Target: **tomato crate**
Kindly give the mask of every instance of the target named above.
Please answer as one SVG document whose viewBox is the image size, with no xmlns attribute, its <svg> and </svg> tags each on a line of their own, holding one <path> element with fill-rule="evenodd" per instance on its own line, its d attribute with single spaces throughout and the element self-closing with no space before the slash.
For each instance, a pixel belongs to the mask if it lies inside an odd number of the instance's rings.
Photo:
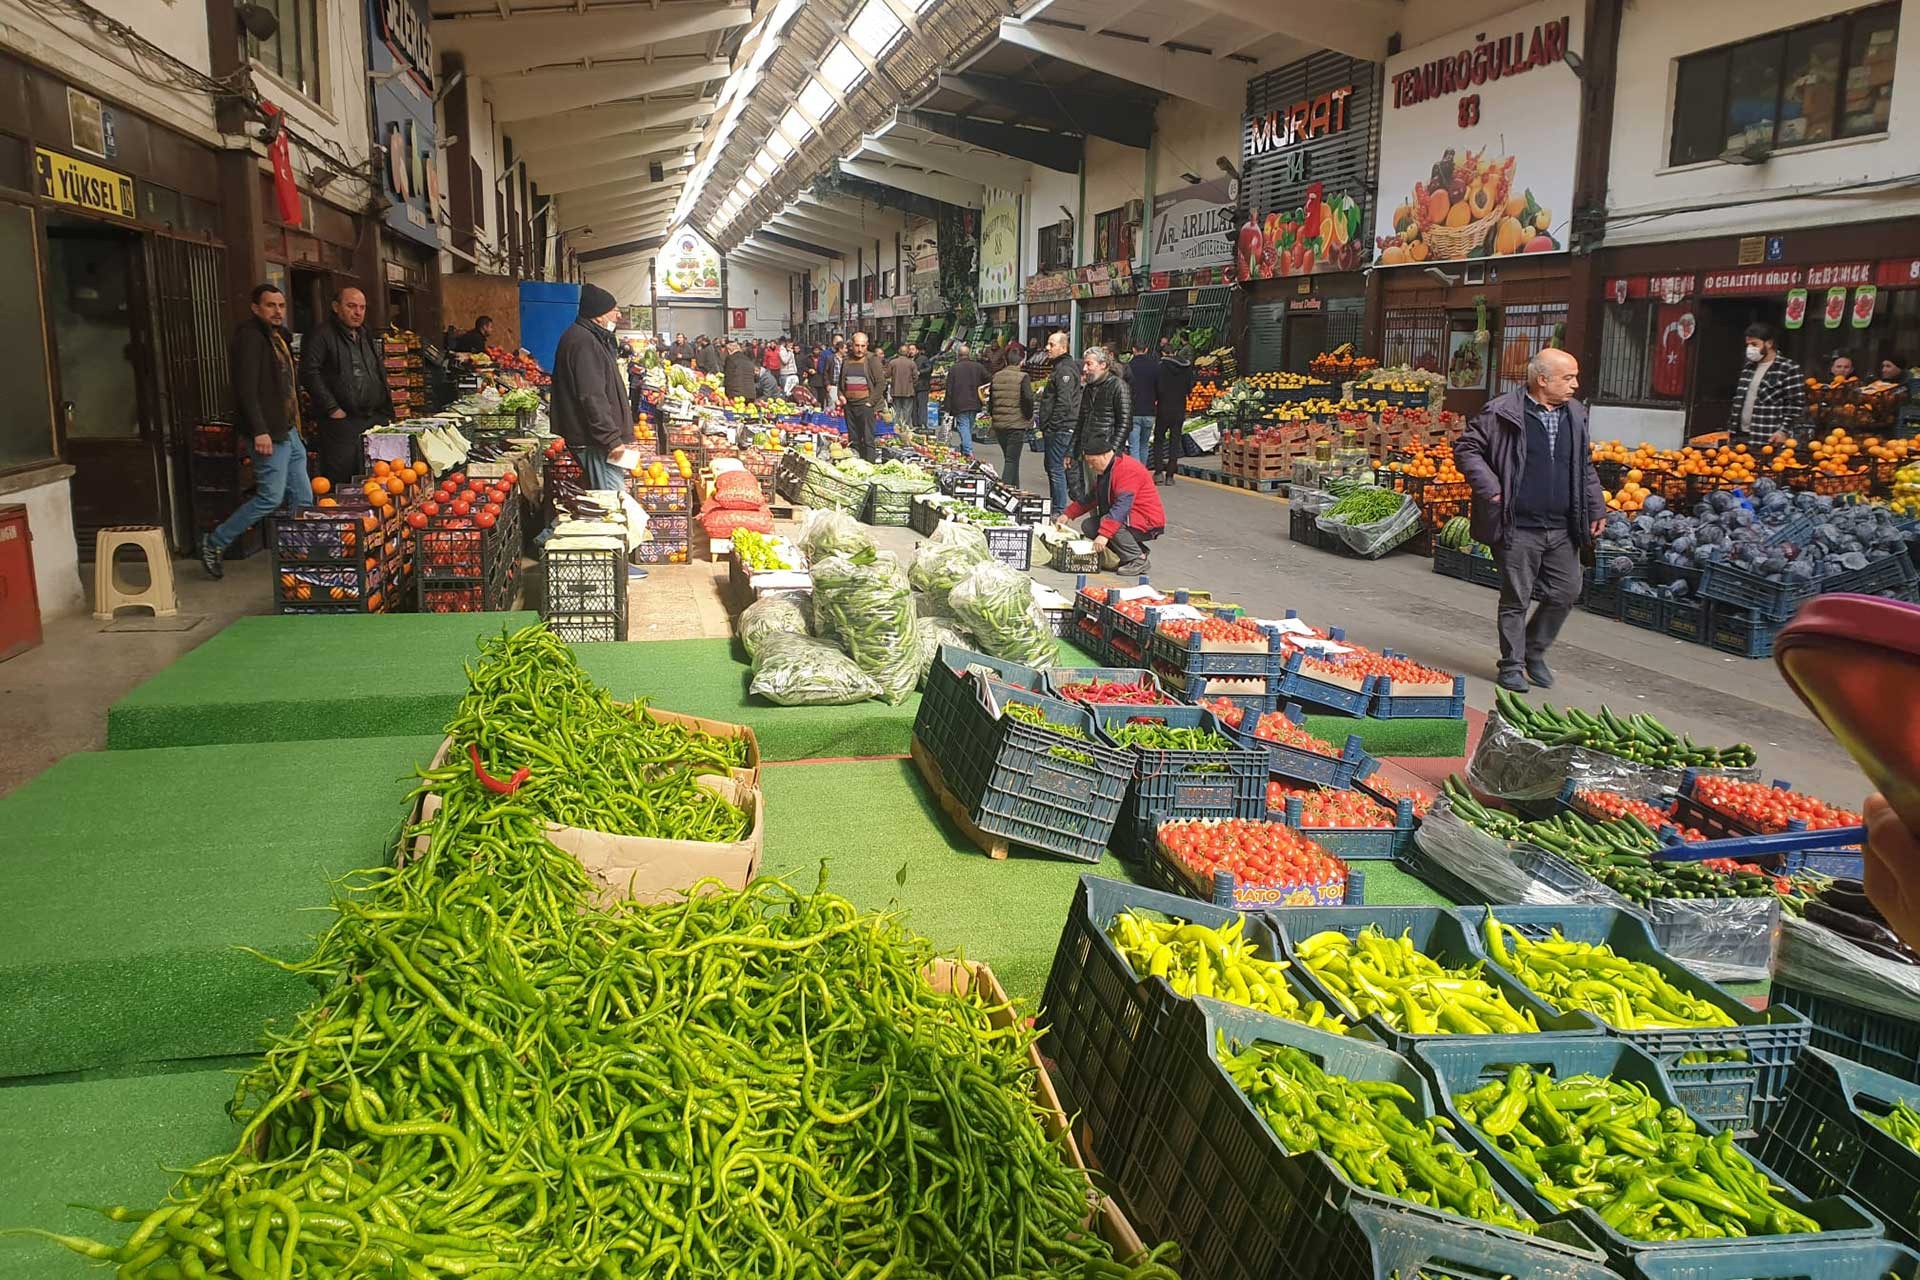
<svg viewBox="0 0 1920 1280">
<path fill-rule="evenodd" d="M 1333 681 L 1306 673 L 1305 666 L 1306 655 L 1299 651 L 1288 655 L 1278 671 L 1277 693 L 1286 700 L 1315 706 L 1335 713 L 1357 718 L 1365 716 L 1374 696 L 1375 676 L 1358 676 L 1356 686 Z"/>
<path fill-rule="evenodd" d="M 1072 603 L 1076 616 L 1088 616 L 1098 619 L 1103 617 L 1107 589 L 1096 583 L 1092 585 L 1092 592 L 1089 593 L 1088 575 L 1083 573 L 1076 576 L 1075 587 Z"/>
<path fill-rule="evenodd" d="M 1139 668 L 1103 667 L 1080 668 L 1054 667 L 1043 673 L 1044 691 L 1050 696 L 1083 705 L 1114 705 L 1118 706 L 1173 705 L 1177 702 L 1162 687 L 1160 682 L 1152 672 Z M 1095 700 L 1071 697 L 1064 690 L 1070 686 L 1095 682 L 1107 684 L 1128 683 L 1143 685 L 1168 700 L 1161 704 L 1104 703 Z"/>
<path fill-rule="evenodd" d="M 1156 832 L 1155 844 L 1146 869 L 1150 882 L 1169 893 L 1179 894 L 1237 913 L 1265 911 L 1278 908 L 1358 906 L 1364 902 L 1364 874 L 1359 869 L 1348 867 L 1345 881 L 1311 884 L 1242 883 L 1232 871 L 1216 870 L 1210 876 L 1185 868 L 1165 845 Z"/>
<path fill-rule="evenodd" d="M 1277 632 L 1264 630 L 1237 641 L 1208 640 L 1197 632 L 1189 634 L 1184 642 L 1158 631 L 1157 610 L 1149 610 L 1145 624 L 1150 632 L 1149 648 L 1152 656 L 1189 676 L 1278 676 L 1281 670 L 1282 641 Z"/>
<path fill-rule="evenodd" d="M 1182 700 L 1197 704 L 1204 699 L 1223 699 L 1240 708 L 1242 712 L 1257 717 L 1277 709 L 1279 696 L 1273 691 L 1273 680 L 1263 676 L 1219 676 L 1189 675 L 1159 659 L 1154 659 L 1154 667 L 1169 689 L 1177 691 Z"/>
<path fill-rule="evenodd" d="M 1362 749 L 1360 736 L 1349 734 L 1338 757 L 1324 755 L 1309 749 L 1256 736 L 1243 720 L 1240 727 L 1232 731 L 1239 741 L 1250 748 L 1261 750 L 1266 757 L 1266 769 L 1272 776 L 1293 782 L 1342 790 L 1350 788 L 1356 779 L 1374 771 L 1379 763 Z M 1281 711 L 1284 716 L 1297 726 L 1304 725 L 1304 713 L 1298 704 L 1289 702 Z"/>
<path fill-rule="evenodd" d="M 1920 1083 L 1920 1024 L 1824 993 L 1815 993 L 1775 979 L 1771 992 L 1772 1004 L 1790 1007 L 1811 1021 L 1811 1046 L 1903 1081 Z"/>
<path fill-rule="evenodd" d="M 703 433 L 697 424 L 689 422 L 684 423 L 670 422 L 666 430 L 666 444 L 669 449 L 686 449 L 699 447 L 703 442 Z"/>
<path fill-rule="evenodd" d="M 1709 642 L 1715 649 L 1751 659 L 1771 657 L 1775 637 L 1784 623 L 1750 611 L 1715 601 L 1710 621 Z"/>
<path fill-rule="evenodd" d="M 1768 1274 L 1781 1275 L 1783 1267 L 1791 1268 L 1793 1275 L 1818 1280 L 1913 1280 L 1920 1275 L 1920 1253 L 1887 1239 L 1864 1239 L 1854 1236 L 1831 1240 L 1816 1236 L 1800 1238 L 1791 1245 L 1774 1245 L 1771 1240 L 1746 1239 L 1705 1243 L 1684 1253 L 1644 1254 L 1634 1269 L 1632 1280 L 1751 1280 L 1758 1266 Z M 1768 1262 L 1756 1264 L 1756 1247 L 1764 1245 Z"/>
<path fill-rule="evenodd" d="M 1215 929 L 1238 921 L 1260 959 L 1281 961 L 1280 945 L 1260 918 L 1098 875 L 1081 875 L 1046 982 L 1038 1016 L 1040 1051 L 1051 1063 L 1067 1109 L 1081 1117 L 1075 1131 L 1099 1167 L 1115 1170 L 1127 1161 L 1133 1118 L 1125 1104 L 1134 1086 L 1134 1072 L 1149 1067 L 1160 1047 L 1167 1012 L 1186 1001 L 1161 977 L 1138 975 L 1108 936 L 1115 920 L 1129 911 Z M 1304 1002 L 1313 998 L 1292 968 L 1280 975 L 1290 991 Z"/>
<path fill-rule="evenodd" d="M 1264 752 L 1251 749 L 1208 751 L 1132 747 L 1116 748 L 1130 754 L 1132 783 L 1115 830 L 1115 852 L 1144 861 L 1152 854 L 1158 821 L 1170 818 L 1263 818 L 1267 772 Z M 1112 733 L 1133 721 L 1145 721 L 1175 728 L 1202 728 L 1237 742 L 1233 734 L 1214 714 L 1196 706 L 1148 707 L 1098 706 L 1091 708 L 1102 742 L 1112 744 Z"/>
<path fill-rule="evenodd" d="M 1288 909 L 1268 913 L 1263 921 L 1278 935 L 1287 960 L 1292 963 L 1301 983 L 1314 991 L 1316 999 L 1366 1028 L 1378 1040 L 1400 1054 L 1411 1055 L 1418 1043 L 1469 1038 L 1448 1033 L 1413 1034 L 1396 1028 L 1378 1014 L 1360 1015 L 1302 961 L 1296 948 L 1308 938 L 1329 930 L 1354 939 L 1372 925 L 1391 943 L 1405 935 L 1417 952 L 1453 969 L 1480 966 L 1482 957 L 1463 920 L 1448 908 L 1412 906 L 1377 906 L 1360 909 Z M 1587 1017 L 1559 1012 L 1502 972 L 1486 968 L 1480 976 L 1502 992 L 1515 1008 L 1536 1018 L 1542 1034 L 1600 1037 L 1600 1031 Z"/>
<path fill-rule="evenodd" d="M 1467 552 L 1437 544 L 1433 547 L 1434 573 L 1464 581 L 1471 581 L 1471 560 L 1475 558 Z"/>
<path fill-rule="evenodd" d="M 424 613 L 468 613 L 505 611 L 511 603 L 511 583 L 504 579 L 498 583 L 459 580 L 438 582 L 423 578 L 416 581 L 415 588 L 417 611 Z"/>
<path fill-rule="evenodd" d="M 1088 711 L 1080 706 L 967 673 L 954 693 L 915 718 L 915 738 L 937 763 L 947 788 L 978 830 L 1015 844 L 1081 862 L 1097 862 L 1104 856 L 1133 771 L 1126 752 L 1100 741 Z M 1052 723 L 1080 730 L 1086 738 L 1069 737 L 1003 714 L 1002 709 L 1015 702 L 1036 708 Z"/>
<path fill-rule="evenodd" d="M 1110 649 L 1104 632 L 1098 619 L 1084 614 L 1077 614 L 1074 618 L 1072 631 L 1069 637 L 1076 646 L 1096 658 L 1110 658 Z"/>
<path fill-rule="evenodd" d="M 1593 1239 L 1626 1274 L 1635 1275 L 1643 1258 L 1658 1256 L 1677 1264 L 1698 1249 L 1723 1249 L 1724 1240 L 1645 1241 L 1626 1237 L 1609 1225 L 1597 1211 L 1582 1205 L 1562 1214 L 1534 1189 L 1533 1182 L 1463 1117 L 1454 1098 L 1484 1084 L 1505 1079 L 1517 1064 L 1550 1071 L 1557 1080 L 1588 1073 L 1637 1085 L 1664 1106 L 1679 1106 L 1710 1131 L 1720 1127 L 1690 1103 L 1684 1092 L 1656 1060 L 1634 1045 L 1602 1037 L 1524 1035 L 1424 1039 L 1412 1052 L 1434 1082 L 1441 1110 L 1455 1122 L 1454 1133 L 1481 1155 L 1495 1181 L 1540 1222 L 1568 1222 Z M 1839 1195 L 1812 1199 L 1759 1159 L 1757 1171 L 1781 1188 L 1780 1198 L 1821 1225 L 1821 1232 L 1758 1236 L 1739 1241 L 1748 1250 L 1748 1276 L 1812 1276 L 1790 1265 L 1790 1251 L 1805 1242 L 1870 1241 L 1884 1234 L 1881 1227 L 1855 1202 Z M 1772 1259 L 1773 1250 L 1783 1255 L 1778 1263 Z"/>
<path fill-rule="evenodd" d="M 440 579 L 492 580 L 504 575 L 509 562 L 516 558 L 517 549 L 508 535 L 515 532 L 513 524 L 496 524 L 492 529 L 436 525 L 414 530 L 416 570 L 424 576 Z"/>
<path fill-rule="evenodd" d="M 1374 800 L 1388 816 L 1390 826 L 1378 828 L 1309 827 L 1304 824 L 1302 802 L 1298 796 L 1288 797 L 1284 810 L 1268 810 L 1268 820 L 1283 822 L 1290 828 L 1318 844 L 1330 854 L 1345 861 L 1390 861 L 1411 843 L 1416 824 L 1410 800 L 1401 799 L 1388 805 Z"/>
<path fill-rule="evenodd" d="M 1128 603 L 1120 598 L 1121 588 L 1107 588 L 1102 615 L 1108 636 L 1118 636 L 1139 649 L 1147 645 L 1149 626 L 1144 610 L 1142 618 L 1136 620 L 1121 609 L 1121 604 Z M 1190 598 L 1184 590 L 1173 592 L 1173 603 L 1187 604 Z"/>
<path fill-rule="evenodd" d="M 1547 1223 L 1535 1234 L 1500 1228 L 1389 1196 L 1356 1184 L 1323 1150 L 1290 1153 L 1220 1064 L 1222 1054 L 1260 1041 L 1299 1048 L 1330 1072 L 1352 1079 L 1398 1083 L 1415 1101 L 1404 1110 L 1421 1120 L 1436 1114 L 1431 1090 L 1417 1068 L 1386 1048 L 1352 1036 L 1333 1035 L 1209 999 L 1170 1003 L 1160 1023 L 1160 1052 L 1132 1073 L 1127 1108 L 1134 1120 L 1128 1160 L 1110 1170 L 1119 1200 L 1143 1238 L 1175 1241 L 1180 1247 L 1179 1272 L 1189 1280 L 1281 1280 L 1310 1274 L 1318 1280 L 1408 1280 L 1412 1277 L 1527 1277 L 1531 1280 L 1609 1280 L 1604 1255 L 1575 1226 Z"/>
<path fill-rule="evenodd" d="M 1811 1025 L 1799 1013 L 1777 1007 L 1758 1012 L 1722 987 L 1694 973 L 1659 948 L 1644 917 L 1607 907 L 1506 905 L 1492 908 L 1495 918 L 1531 939 L 1543 939 L 1556 930 L 1567 940 L 1608 946 L 1619 956 L 1651 967 L 1677 988 L 1720 1009 L 1732 1019 L 1733 1026 L 1624 1031 L 1595 1014 L 1579 1014 L 1652 1056 L 1670 1076 L 1675 1090 L 1688 1110 L 1718 1126 L 1749 1132 L 1784 1095 L 1788 1071 L 1810 1041 Z M 1483 957 L 1480 928 L 1486 912 L 1476 908 L 1458 909 Z M 1719 1060 L 1683 1062 L 1689 1056 Z M 1490 968 L 1502 967 L 1489 957 Z"/>
<path fill-rule="evenodd" d="M 1874 473 L 1871 467 L 1865 467 L 1841 475 L 1818 470 L 1812 475 L 1811 486 L 1814 493 L 1825 495 L 1856 494 L 1866 494 L 1873 485 Z"/>
<path fill-rule="evenodd" d="M 1375 678 L 1373 700 L 1367 710 L 1367 716 L 1378 719 L 1413 718 L 1462 719 L 1465 713 L 1465 678 L 1460 676 L 1452 676 L 1452 692 L 1446 695 L 1434 694 L 1394 694 L 1391 677 L 1383 675 Z M 1386 657 L 1398 656 L 1389 650 Z"/>
<path fill-rule="evenodd" d="M 1869 1117 L 1883 1116 L 1899 1101 L 1920 1109 L 1920 1083 L 1904 1080 L 1814 1048 L 1808 1050 L 1790 1074 L 1786 1098 L 1770 1112 L 1760 1137 L 1750 1144 L 1758 1158 L 1811 1196 L 1852 1195 L 1887 1223 L 1892 1237 L 1910 1246 L 1920 1246 L 1920 1154 L 1883 1130 Z"/>
<path fill-rule="evenodd" d="M 981 531 L 985 537 L 990 552 L 996 559 L 1022 572 L 1028 571 L 1031 566 L 1032 528 L 1021 525 L 1005 526 L 982 526 Z"/>
</svg>

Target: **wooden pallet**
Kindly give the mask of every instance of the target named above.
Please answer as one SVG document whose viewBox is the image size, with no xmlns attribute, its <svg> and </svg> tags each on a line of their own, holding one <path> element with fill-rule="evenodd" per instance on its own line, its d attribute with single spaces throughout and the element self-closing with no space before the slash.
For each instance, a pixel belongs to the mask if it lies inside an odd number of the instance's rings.
<svg viewBox="0 0 1920 1280">
<path fill-rule="evenodd" d="M 911 740 L 910 752 L 912 760 L 938 800 L 943 810 L 956 826 L 992 860 L 1006 860 L 1009 855 L 1009 843 L 1005 838 L 993 835 L 978 827 L 966 808 L 948 788 L 939 765 L 915 734 Z"/>
</svg>

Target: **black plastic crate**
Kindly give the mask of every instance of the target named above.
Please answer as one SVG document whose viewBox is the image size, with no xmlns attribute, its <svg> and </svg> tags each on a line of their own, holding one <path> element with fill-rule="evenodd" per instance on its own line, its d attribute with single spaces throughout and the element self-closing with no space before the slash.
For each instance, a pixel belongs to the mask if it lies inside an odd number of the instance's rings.
<svg viewBox="0 0 1920 1280">
<path fill-rule="evenodd" d="M 1746 611 L 1753 616 L 1780 623 L 1789 619 L 1802 603 L 1819 593 L 1822 588 L 1820 583 L 1771 583 L 1761 576 L 1725 563 L 1715 563 L 1705 567 L 1699 590 L 1701 596 Z"/>
<path fill-rule="evenodd" d="M 1869 1116 L 1884 1116 L 1897 1101 L 1920 1108 L 1920 1083 L 1901 1079 L 1811 1048 L 1790 1074 L 1786 1099 L 1771 1111 L 1760 1135 L 1751 1145 L 1758 1158 L 1811 1197 L 1845 1194 L 1855 1197 L 1886 1222 L 1892 1235 L 1908 1245 L 1920 1245 L 1920 1153 L 1900 1142 L 1873 1123 Z"/>
<path fill-rule="evenodd" d="M 945 509 L 941 503 L 931 500 L 935 495 L 917 494 L 911 498 L 908 509 L 908 525 L 915 532 L 925 536 L 931 536 L 945 517 Z"/>
<path fill-rule="evenodd" d="M 1497 1078 L 1504 1079 L 1514 1065 L 1523 1064 L 1550 1071 L 1557 1080 L 1588 1073 L 1638 1085 L 1663 1105 L 1679 1105 L 1709 1130 L 1718 1127 L 1692 1105 L 1655 1060 L 1632 1045 L 1610 1038 L 1532 1035 L 1423 1040 L 1413 1051 L 1434 1082 L 1440 1106 L 1455 1122 L 1455 1135 L 1482 1154 L 1498 1186 L 1510 1193 L 1538 1219 L 1570 1222 L 1599 1243 L 1620 1269 L 1634 1275 L 1642 1258 L 1663 1255 L 1682 1261 L 1697 1248 L 1717 1248 L 1724 1242 L 1708 1240 L 1648 1241 L 1625 1237 L 1606 1223 L 1598 1211 L 1583 1206 L 1561 1215 L 1534 1189 L 1533 1182 L 1461 1116 L 1453 1097 Z M 1792 1266 L 1793 1251 L 1802 1244 L 1845 1239 L 1872 1240 L 1883 1233 L 1855 1202 L 1839 1197 L 1811 1198 L 1761 1161 L 1756 1162 L 1762 1175 L 1782 1188 L 1780 1198 L 1822 1225 L 1822 1232 L 1751 1237 L 1741 1242 L 1749 1249 L 1750 1276 L 1811 1276 Z"/>
<path fill-rule="evenodd" d="M 442 580 L 464 580 L 495 581 L 506 573 L 509 561 L 517 558 L 517 522 L 500 522 L 492 528 L 430 526 L 414 530 L 416 571 L 422 576 Z"/>
<path fill-rule="evenodd" d="M 576 612 L 545 614 L 544 622 L 558 638 L 573 643 L 621 641 L 627 639 L 627 621 L 625 615 L 606 612 Z"/>
<path fill-rule="evenodd" d="M 954 645 L 942 645 L 929 669 L 924 681 L 921 707 L 916 715 L 914 733 L 924 741 L 927 735 L 929 718 L 934 712 L 944 712 L 947 705 L 975 697 L 964 678 L 969 671 L 977 672 L 987 678 L 1033 692 L 1045 692 L 1043 673 L 1032 668 Z"/>
<path fill-rule="evenodd" d="M 1006 526 L 982 526 L 981 531 L 985 537 L 990 552 L 995 558 L 1008 565 L 1023 572 L 1028 571 L 1031 565 L 1032 528 L 1021 525 Z"/>
<path fill-rule="evenodd" d="M 1433 571 L 1438 574 L 1466 581 L 1471 581 L 1470 564 L 1473 557 L 1467 552 L 1436 544 L 1433 549 L 1434 566 Z"/>
<path fill-rule="evenodd" d="M 1620 581 L 1616 580 L 1603 585 L 1589 584 L 1584 596 L 1583 607 L 1589 612 L 1602 617 L 1616 618 L 1620 616 L 1622 592 Z"/>
<path fill-rule="evenodd" d="M 1631 578 L 1622 583 L 1619 595 L 1619 619 L 1630 625 L 1651 630 L 1664 632 L 1667 628 L 1669 613 L 1669 601 L 1662 597 L 1630 590 Z"/>
<path fill-rule="evenodd" d="M 916 736 L 939 765 L 947 786 L 979 829 L 1015 844 L 1083 862 L 1098 862 L 1104 855 L 1131 778 L 1132 764 L 1126 753 L 1099 741 L 1087 710 L 1077 705 L 968 674 L 962 681 L 964 695 L 938 701 L 932 713 L 916 720 Z M 1016 702 L 1040 709 L 1050 722 L 1081 729 L 1086 738 L 1068 737 L 1002 714 L 1002 708 Z"/>
<path fill-rule="evenodd" d="M 912 501 L 916 494 L 889 489 L 869 482 L 860 518 L 870 525 L 890 527 L 908 527 L 910 523 Z"/>
<path fill-rule="evenodd" d="M 1090 700 L 1069 697 L 1063 690 L 1068 686 L 1096 682 L 1109 684 L 1116 683 L 1131 683 L 1144 685 L 1165 697 L 1170 697 L 1162 687 L 1158 678 L 1150 671 L 1138 668 L 1100 667 L 1085 668 L 1055 667 L 1044 672 L 1045 690 L 1050 696 L 1085 705 L 1099 705 Z M 1166 705 L 1177 704 L 1170 700 Z"/>
<path fill-rule="evenodd" d="M 1291 509 L 1289 513 L 1288 536 L 1290 541 L 1312 546 L 1317 544 L 1317 516 L 1299 509 Z"/>
<path fill-rule="evenodd" d="M 1666 633 L 1676 638 L 1704 645 L 1710 643 L 1712 635 L 1714 604 L 1708 599 L 1684 597 L 1669 599 Z"/>
<path fill-rule="evenodd" d="M 1432 1115 L 1431 1092 L 1415 1067 L 1385 1048 L 1351 1037 L 1334 1036 L 1209 1000 L 1174 1003 L 1163 1020 L 1163 1050 L 1148 1069 L 1135 1069 L 1130 1097 L 1134 1128 L 1129 1159 L 1112 1173 L 1121 1206 L 1144 1239 L 1176 1241 L 1182 1250 L 1178 1268 L 1185 1280 L 1283 1280 L 1308 1274 L 1320 1280 L 1515 1276 L 1541 1280 L 1609 1280 L 1603 1256 L 1577 1229 L 1550 1223 L 1530 1235 L 1426 1208 L 1354 1185 L 1324 1152 L 1289 1153 L 1217 1061 L 1221 1033 L 1235 1043 L 1267 1041 L 1301 1047 L 1330 1071 L 1355 1079 L 1392 1080 L 1414 1096 L 1419 1114 Z"/>
<path fill-rule="evenodd" d="M 1732 1019 L 1733 1026 L 1624 1031 L 1597 1015 L 1586 1014 L 1616 1038 L 1632 1043 L 1662 1064 L 1683 1104 L 1696 1115 L 1734 1131 L 1751 1131 L 1785 1094 L 1787 1073 L 1810 1041 L 1811 1025 L 1800 1013 L 1776 1007 L 1757 1012 L 1722 987 L 1693 972 L 1661 950 L 1642 916 L 1606 907 L 1505 905 L 1492 908 L 1495 918 L 1531 939 L 1543 939 L 1556 930 L 1568 940 L 1609 946 L 1616 955 L 1653 968 L 1678 989 L 1718 1007 Z M 1485 912 L 1475 908 L 1460 908 L 1477 946 Z M 1489 968 L 1501 967 L 1489 957 Z"/>
<path fill-rule="evenodd" d="M 1920 1083 L 1920 1024 L 1822 993 L 1814 993 L 1777 980 L 1772 985 L 1771 1000 L 1774 1005 L 1790 1007 L 1811 1022 L 1811 1046 L 1904 1081 Z"/>
<path fill-rule="evenodd" d="M 1158 822 L 1174 818 L 1263 818 L 1268 764 L 1265 752 L 1241 747 L 1227 752 L 1130 748 L 1117 748 L 1131 755 L 1131 781 L 1114 835 L 1115 852 L 1143 861 L 1152 855 Z M 1210 711 L 1194 706 L 1152 707 L 1102 706 L 1091 709 L 1103 741 L 1111 743 L 1111 732 L 1133 721 L 1144 720 L 1177 728 L 1205 728 L 1233 742 L 1236 737 Z"/>
<path fill-rule="evenodd" d="M 1710 643 L 1714 649 L 1752 659 L 1771 657 L 1775 637 L 1784 622 L 1771 619 L 1761 614 L 1715 601 L 1711 620 Z"/>
<path fill-rule="evenodd" d="M 1502 574 L 1496 562 L 1490 557 L 1469 555 L 1468 560 L 1468 580 L 1478 585 L 1499 589 L 1502 584 Z"/>
<path fill-rule="evenodd" d="M 542 562 L 546 584 L 546 616 L 565 615 L 616 615 L 624 620 L 627 612 L 628 569 L 626 559 L 619 548 L 555 547 L 550 543 L 543 551 Z"/>
<path fill-rule="evenodd" d="M 413 585 L 417 611 L 424 613 L 468 613 L 505 611 L 511 603 L 511 580 L 503 577 L 498 583 L 489 583 L 473 580 L 457 580 L 439 581 L 418 577 Z"/>
<path fill-rule="evenodd" d="M 818 509 L 836 509 L 857 516 L 861 513 L 865 505 L 868 486 L 863 482 L 847 479 L 821 465 L 810 465 L 795 499 L 799 504 Z"/>
<path fill-rule="evenodd" d="M 282 605 L 338 607 L 344 611 L 378 611 L 384 603 L 386 576 L 377 554 L 370 554 L 364 558 L 331 563 L 283 562 L 276 556 L 273 564 L 275 604 Z"/>
</svg>

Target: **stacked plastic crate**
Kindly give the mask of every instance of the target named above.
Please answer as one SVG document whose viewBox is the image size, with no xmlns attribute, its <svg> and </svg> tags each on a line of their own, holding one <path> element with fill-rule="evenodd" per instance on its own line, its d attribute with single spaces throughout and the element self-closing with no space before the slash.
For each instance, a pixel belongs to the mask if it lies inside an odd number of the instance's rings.
<svg viewBox="0 0 1920 1280">
<path fill-rule="evenodd" d="M 561 638 L 573 642 L 625 640 L 628 634 L 627 565 L 625 540 L 616 526 L 604 532 L 555 532 L 542 549 L 546 596 L 543 615 L 549 627 Z"/>
</svg>

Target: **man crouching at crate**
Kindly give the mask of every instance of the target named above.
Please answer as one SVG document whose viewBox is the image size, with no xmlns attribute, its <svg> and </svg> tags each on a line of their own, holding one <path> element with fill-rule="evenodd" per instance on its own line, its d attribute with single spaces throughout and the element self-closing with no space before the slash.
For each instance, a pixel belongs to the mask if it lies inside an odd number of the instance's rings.
<svg viewBox="0 0 1920 1280">
<path fill-rule="evenodd" d="M 1128 575 L 1148 573 L 1148 544 L 1165 530 L 1165 512 L 1151 474 L 1142 462 L 1128 454 L 1113 452 L 1110 443 L 1104 452 L 1086 454 L 1083 459 L 1093 476 L 1088 495 L 1070 505 L 1057 522 L 1071 530 L 1073 521 L 1086 517 L 1079 529 L 1083 536 L 1092 537 L 1104 568 Z"/>
</svg>

